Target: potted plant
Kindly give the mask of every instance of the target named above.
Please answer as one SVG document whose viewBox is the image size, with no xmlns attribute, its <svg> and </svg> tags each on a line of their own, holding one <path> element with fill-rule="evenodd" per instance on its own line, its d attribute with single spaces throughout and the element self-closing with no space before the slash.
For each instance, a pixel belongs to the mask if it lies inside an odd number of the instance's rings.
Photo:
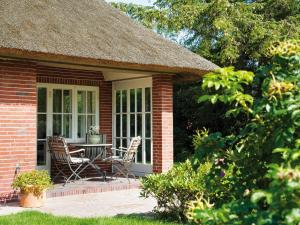
<svg viewBox="0 0 300 225">
<path fill-rule="evenodd" d="M 51 179 L 47 171 L 43 170 L 32 170 L 34 171 L 24 172 L 17 176 L 12 185 L 13 189 L 19 189 L 20 191 L 19 197 L 20 201 L 20 206 L 25 207 L 33 208 L 36 207 L 41 207 L 44 203 L 44 201 L 46 197 L 46 191 L 49 187 L 53 186 L 52 185 Z"/>
<path fill-rule="evenodd" d="M 91 144 L 99 144 L 101 140 L 100 134 L 99 127 L 95 126 L 91 126 L 89 129 L 88 134 L 88 138 L 87 142 Z"/>
</svg>

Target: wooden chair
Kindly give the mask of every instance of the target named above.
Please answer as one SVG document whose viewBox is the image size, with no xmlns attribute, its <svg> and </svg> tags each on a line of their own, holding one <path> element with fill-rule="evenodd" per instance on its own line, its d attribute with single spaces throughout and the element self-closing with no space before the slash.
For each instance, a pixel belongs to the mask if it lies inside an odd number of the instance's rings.
<svg viewBox="0 0 300 225">
<path fill-rule="evenodd" d="M 81 170 L 80 170 L 83 165 L 89 163 L 90 159 L 89 158 L 85 158 L 84 155 L 85 149 L 80 149 L 70 152 L 67 144 L 65 140 L 65 138 L 58 136 L 49 136 L 51 137 L 47 137 L 47 141 L 51 157 L 54 165 L 58 172 L 54 178 L 53 179 L 53 180 L 61 174 L 65 180 L 64 186 L 67 182 L 69 182 L 74 176 L 75 180 L 78 179 L 83 179 L 78 175 L 83 171 Z M 63 169 L 67 167 L 71 172 L 71 175 L 69 176 L 66 175 L 63 170 Z M 76 157 L 79 153 L 81 157 Z"/>
<path fill-rule="evenodd" d="M 107 158 L 106 160 L 111 161 L 112 163 L 112 167 L 113 171 L 117 171 L 111 176 L 118 176 L 118 175 L 126 177 L 130 182 L 129 177 L 130 176 L 132 176 L 135 180 L 135 176 L 131 171 L 130 173 L 130 168 L 133 163 L 138 150 L 138 148 L 141 143 L 141 138 L 140 136 L 134 138 L 133 137 L 128 148 L 120 147 L 118 149 L 114 148 L 112 148 L 113 151 L 121 153 L 119 155 L 115 155 Z"/>
</svg>

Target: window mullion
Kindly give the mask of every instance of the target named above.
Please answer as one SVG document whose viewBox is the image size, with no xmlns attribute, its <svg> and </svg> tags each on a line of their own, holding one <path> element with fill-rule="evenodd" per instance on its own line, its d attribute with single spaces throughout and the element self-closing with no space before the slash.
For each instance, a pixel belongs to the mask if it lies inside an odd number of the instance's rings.
<svg viewBox="0 0 300 225">
<path fill-rule="evenodd" d="M 135 118 L 135 135 L 134 135 L 136 138 L 137 134 L 137 90 L 135 87 L 134 91 L 135 89 L 135 101 L 134 108 L 135 106 L 134 112 L 135 117 L 134 115 Z M 137 164 L 137 158 L 138 158 L 136 154 L 135 161 Z"/>
<path fill-rule="evenodd" d="M 142 88 L 142 150 L 141 148 L 142 152 L 142 163 L 146 163 L 146 159 L 145 144 L 145 88 Z"/>
</svg>

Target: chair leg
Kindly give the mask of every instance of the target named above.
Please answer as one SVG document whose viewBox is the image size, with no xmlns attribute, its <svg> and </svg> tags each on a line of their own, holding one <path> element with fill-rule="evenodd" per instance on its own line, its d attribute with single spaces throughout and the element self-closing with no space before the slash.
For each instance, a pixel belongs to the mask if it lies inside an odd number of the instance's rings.
<svg viewBox="0 0 300 225">
<path fill-rule="evenodd" d="M 71 165 L 69 164 L 68 164 L 70 169 L 72 173 L 67 179 L 63 185 L 64 186 L 68 183 L 73 176 L 75 176 L 75 181 L 77 177 L 78 178 L 80 179 L 78 180 L 82 179 L 77 173 L 77 171 L 81 168 L 83 164 L 80 164 L 74 171 Z"/>
<path fill-rule="evenodd" d="M 117 172 L 113 174 L 116 176 L 118 174 L 125 177 L 125 179 L 126 177 L 128 181 L 130 184 L 130 181 L 129 176 L 132 175 L 133 175 L 133 176 L 135 180 L 135 176 L 134 174 L 129 172 L 128 166 L 125 165 L 121 163 L 113 165 L 113 169 L 114 167 L 117 171 Z"/>
<path fill-rule="evenodd" d="M 61 174 L 65 181 L 67 179 L 67 175 L 63 172 L 63 169 L 62 171 L 56 163 L 54 163 L 55 167 L 58 171 L 58 173 L 52 178 L 54 182 L 56 178 L 59 177 L 60 173 Z"/>
</svg>

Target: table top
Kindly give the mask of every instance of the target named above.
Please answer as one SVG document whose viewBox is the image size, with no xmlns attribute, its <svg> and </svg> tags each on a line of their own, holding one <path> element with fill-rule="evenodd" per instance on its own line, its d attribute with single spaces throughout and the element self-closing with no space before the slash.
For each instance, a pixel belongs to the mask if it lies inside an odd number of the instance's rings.
<svg viewBox="0 0 300 225">
<path fill-rule="evenodd" d="M 113 145 L 111 144 L 91 144 L 77 143 L 73 143 L 69 144 L 77 147 L 110 147 Z"/>
</svg>

